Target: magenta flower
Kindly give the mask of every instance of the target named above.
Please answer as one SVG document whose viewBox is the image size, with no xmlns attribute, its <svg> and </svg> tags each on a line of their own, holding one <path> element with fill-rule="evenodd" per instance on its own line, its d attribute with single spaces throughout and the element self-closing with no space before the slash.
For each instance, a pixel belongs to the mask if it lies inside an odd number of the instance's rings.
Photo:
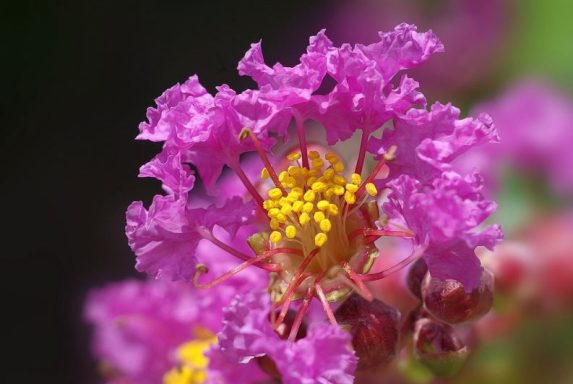
<svg viewBox="0 0 573 384">
<path fill-rule="evenodd" d="M 414 26 L 401 24 L 392 32 L 379 34 L 379 41 L 370 45 L 334 46 L 323 31 L 311 38 L 309 46 L 297 65 L 288 68 L 280 64 L 269 67 L 264 62 L 260 44 L 254 44 L 239 64 L 239 72 L 252 77 L 259 87 L 238 94 L 224 84 L 213 97 L 205 92 L 195 77 L 167 91 L 148 112 L 149 122 L 140 124 L 141 138 L 164 142 L 163 152 L 143 168 L 141 174 L 161 179 L 167 196 L 156 196 L 147 211 L 139 201 L 128 207 L 126 233 L 137 258 L 136 268 L 155 277 L 192 281 L 200 288 L 212 288 L 254 266 L 269 273 L 268 295 L 259 292 L 236 300 L 227 311 L 225 326 L 219 335 L 220 348 L 226 355 L 241 363 L 268 358 L 282 382 L 351 382 L 357 358 L 347 346 L 352 337 L 339 328 L 331 304 L 341 302 L 354 292 L 369 302 L 374 297 L 366 282 L 378 280 L 424 256 L 432 276 L 455 279 L 470 290 L 479 280 L 481 266 L 473 250 L 479 245 L 493 246 L 501 236 L 497 226 L 479 232 L 477 228 L 492 212 L 496 205 L 481 197 L 479 176 L 461 176 L 451 171 L 451 162 L 474 145 L 497 140 L 496 131 L 487 115 L 460 120 L 457 108 L 436 103 L 429 112 L 417 83 L 403 72 L 426 62 L 432 54 L 444 48 L 433 32 L 418 32 Z M 329 146 L 362 132 L 353 168 L 330 146 L 309 148 L 304 127 L 309 119 L 323 125 Z M 382 237 L 398 237 L 411 242 L 411 256 L 388 269 L 370 274 Z M 224 271 L 218 256 L 199 257 L 198 251 L 205 243 L 243 262 Z M 312 321 L 305 336 L 307 312 L 316 298 L 331 325 Z M 193 191 L 189 163 L 196 167 L 210 197 Z M 251 170 L 254 160 L 241 155 L 255 151 L 259 159 L 260 179 L 254 182 Z M 335 80 L 334 89 L 322 95 L 321 90 L 327 76 Z M 293 120 L 298 140 L 290 144 L 287 127 Z M 208 269 L 221 275 L 204 283 Z M 375 155 L 376 164 L 367 164 L 368 150 Z M 327 348 L 332 352 L 328 358 L 320 358 L 320 351 Z M 225 165 L 233 172 L 221 177 Z M 240 181 L 242 188 L 232 187 Z"/>
</svg>

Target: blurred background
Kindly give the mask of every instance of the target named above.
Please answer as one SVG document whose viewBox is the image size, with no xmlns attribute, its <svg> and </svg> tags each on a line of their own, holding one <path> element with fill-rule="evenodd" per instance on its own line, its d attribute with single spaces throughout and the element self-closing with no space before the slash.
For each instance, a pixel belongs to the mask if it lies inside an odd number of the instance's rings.
<svg viewBox="0 0 573 384">
<path fill-rule="evenodd" d="M 133 257 L 124 236 L 124 211 L 131 201 L 140 199 L 148 203 L 160 184 L 148 179 L 137 179 L 138 168 L 155 154 L 160 146 L 134 140 L 139 122 L 145 119 L 145 110 L 164 89 L 196 72 L 209 91 L 223 82 L 240 91 L 253 84 L 238 75 L 234 67 L 250 44 L 262 38 L 267 62 L 292 65 L 306 47 L 308 37 L 324 27 L 335 44 L 374 41 L 378 30 L 389 30 L 402 21 L 417 24 L 420 30 L 433 29 L 447 48 L 413 75 L 430 101 L 454 102 L 466 113 L 490 112 L 502 136 L 502 144 L 469 154 L 459 168 L 481 170 L 487 178 L 487 193 L 501 205 L 495 220 L 504 224 L 507 241 L 493 254 L 482 254 L 484 263 L 497 274 L 494 310 L 475 326 L 476 348 L 465 368 L 450 381 L 467 383 L 572 382 L 573 376 L 573 167 L 573 3 L 569 0 L 404 0 L 199 2 L 185 1 L 28 1 L 2 4 L 2 135 L 2 253 L 3 347 L 8 356 L 0 373 L 0 382 L 98 383 L 96 364 L 89 355 L 89 327 L 82 322 L 82 303 L 89 288 L 136 275 Z M 393 369 L 407 382 L 432 383 L 433 377 L 424 367 L 398 361 Z"/>
</svg>

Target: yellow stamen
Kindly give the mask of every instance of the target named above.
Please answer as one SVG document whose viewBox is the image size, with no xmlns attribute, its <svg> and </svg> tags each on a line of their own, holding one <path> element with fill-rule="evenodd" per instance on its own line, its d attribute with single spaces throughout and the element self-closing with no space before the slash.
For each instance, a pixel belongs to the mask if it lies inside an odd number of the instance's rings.
<svg viewBox="0 0 573 384">
<path fill-rule="evenodd" d="M 322 247 L 326 242 L 328 238 L 326 234 L 324 233 L 318 233 L 315 237 L 315 246 L 320 247 Z"/>
<path fill-rule="evenodd" d="M 300 214 L 299 218 L 299 222 L 301 225 L 305 225 L 306 224 L 310 221 L 310 217 L 309 217 L 308 213 L 304 212 Z"/>
<path fill-rule="evenodd" d="M 319 225 L 321 230 L 324 232 L 328 232 L 331 230 L 332 226 L 332 224 L 330 220 L 328 219 L 323 219 L 320 223 Z"/>
<path fill-rule="evenodd" d="M 314 201 L 316 196 L 315 197 L 315 193 L 313 190 L 309 190 L 305 192 L 304 197 L 303 197 L 306 202 L 312 202 Z"/>
<path fill-rule="evenodd" d="M 321 221 L 325 219 L 325 216 L 323 212 L 319 211 L 318 211 L 314 213 L 314 216 L 313 216 L 316 223 L 320 223 Z"/>
<path fill-rule="evenodd" d="M 365 186 L 365 188 L 367 192 L 370 196 L 377 196 L 378 192 L 376 186 L 372 183 L 367 183 Z"/>
<path fill-rule="evenodd" d="M 271 242 L 276 244 L 276 243 L 280 242 L 282 238 L 282 234 L 278 231 L 272 231 L 269 238 Z"/>
<path fill-rule="evenodd" d="M 330 204 L 329 201 L 325 200 L 320 200 L 317 204 L 317 208 L 322 211 L 324 211 L 328 209 Z"/>
<path fill-rule="evenodd" d="M 271 199 L 276 200 L 280 199 L 281 196 L 282 198 L 282 193 L 281 189 L 277 188 L 273 188 L 268 191 L 268 195 Z"/>
<path fill-rule="evenodd" d="M 355 203 L 356 202 L 356 198 L 355 194 L 349 191 L 346 191 L 344 197 L 345 201 L 350 205 Z"/>
<path fill-rule="evenodd" d="M 354 172 L 351 176 L 352 183 L 356 185 L 360 185 L 362 181 L 361 176 L 359 174 L 355 173 Z"/>
<path fill-rule="evenodd" d="M 314 208 L 314 207 L 313 203 L 309 202 L 305 202 L 303 206 L 303 212 L 310 213 L 311 213 Z"/>
<path fill-rule="evenodd" d="M 296 235 L 296 228 L 292 225 L 288 225 L 285 229 L 285 234 L 287 238 L 291 239 L 295 237 Z"/>
<path fill-rule="evenodd" d="M 269 173 L 266 167 L 262 169 L 260 174 L 260 178 L 264 180 L 268 178 L 269 177 Z"/>
<path fill-rule="evenodd" d="M 293 152 L 286 156 L 289 161 L 295 161 L 301 158 L 301 154 L 297 152 Z"/>
<path fill-rule="evenodd" d="M 346 190 L 350 192 L 354 193 L 358 190 L 358 186 L 354 184 L 349 183 L 347 184 L 346 185 Z"/>
</svg>

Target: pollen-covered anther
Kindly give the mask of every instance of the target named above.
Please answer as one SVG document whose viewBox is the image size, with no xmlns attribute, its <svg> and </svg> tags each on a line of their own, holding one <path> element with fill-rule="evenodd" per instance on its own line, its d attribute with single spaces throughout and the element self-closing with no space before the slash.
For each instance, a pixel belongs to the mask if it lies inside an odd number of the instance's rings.
<svg viewBox="0 0 573 384">
<path fill-rule="evenodd" d="M 374 197 L 378 195 L 378 192 L 376 186 L 372 183 L 367 183 L 365 186 L 366 191 L 370 196 Z"/>
<path fill-rule="evenodd" d="M 278 231 L 274 230 L 276 231 L 271 232 L 269 238 L 271 242 L 276 244 L 276 243 L 280 242 L 282 238 L 282 234 Z"/>
<path fill-rule="evenodd" d="M 326 234 L 324 233 L 317 233 L 315 237 L 315 245 L 318 247 L 322 247 L 326 242 L 328 238 Z"/>
</svg>

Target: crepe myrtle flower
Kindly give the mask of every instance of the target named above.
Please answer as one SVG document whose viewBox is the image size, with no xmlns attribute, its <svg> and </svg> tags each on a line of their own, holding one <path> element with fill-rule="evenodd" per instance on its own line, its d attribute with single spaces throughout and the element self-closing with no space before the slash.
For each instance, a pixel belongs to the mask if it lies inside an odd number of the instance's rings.
<svg viewBox="0 0 573 384">
<path fill-rule="evenodd" d="M 485 114 L 477 118 L 459 119 L 459 110 L 449 105 L 436 104 L 428 111 L 417 82 L 402 73 L 427 61 L 431 55 L 444 49 L 433 32 L 418 32 L 414 25 L 400 24 L 393 32 L 379 34 L 379 42 L 335 47 L 323 31 L 311 38 L 307 51 L 293 68 L 277 64 L 271 67 L 264 62 L 260 43 L 254 44 L 239 64 L 239 73 L 252 77 L 259 87 L 238 93 L 223 84 L 213 97 L 204 89 L 196 76 L 169 89 L 156 100 L 157 107 L 148 109 L 148 121 L 141 124 L 138 138 L 163 142 L 163 152 L 142 168 L 141 175 L 159 178 L 167 194 L 156 196 L 148 209 L 140 202 L 132 203 L 127 212 L 127 237 L 137 257 L 136 268 L 153 276 L 177 280 L 193 280 L 197 287 L 211 288 L 253 266 L 268 272 L 269 306 L 262 318 L 276 332 L 290 321 L 285 354 L 292 354 L 306 338 L 296 341 L 311 303 L 316 298 L 333 327 L 339 325 L 332 307 L 354 293 L 371 302 L 374 298 L 366 282 L 378 280 L 420 258 L 426 259 L 431 273 L 461 281 L 470 291 L 482 268 L 473 251 L 479 244 L 491 247 L 501 238 L 499 228 L 474 233 L 474 229 L 489 215 L 495 206 L 481 197 L 479 176 L 466 177 L 450 171 L 449 162 L 472 146 L 497 139 L 492 122 Z M 395 236 L 412 242 L 411 256 L 383 271 L 370 271 L 378 253 L 378 238 Z M 196 250 L 205 242 L 215 246 L 244 262 L 206 283 L 205 274 L 215 269 L 217 260 L 198 260 Z M 356 165 L 349 165 L 332 146 L 360 131 Z M 307 143 L 306 128 L 311 119 L 325 128 L 327 143 Z M 252 164 L 241 161 L 252 151 L 259 157 L 260 175 L 253 177 Z M 243 187 L 230 188 L 230 182 L 220 183 L 225 166 Z M 309 343 L 333 331 L 310 326 Z M 192 164 L 204 185 L 206 194 L 192 190 L 196 175 L 188 168 Z M 245 228 L 251 229 L 244 245 L 234 235 Z M 335 81 L 334 87 L 325 93 L 320 90 L 328 76 Z M 288 128 L 292 120 L 297 138 L 291 144 Z M 369 151 L 376 161 L 371 168 L 365 167 Z M 256 343 L 245 342 L 243 348 L 253 349 Z"/>
</svg>

